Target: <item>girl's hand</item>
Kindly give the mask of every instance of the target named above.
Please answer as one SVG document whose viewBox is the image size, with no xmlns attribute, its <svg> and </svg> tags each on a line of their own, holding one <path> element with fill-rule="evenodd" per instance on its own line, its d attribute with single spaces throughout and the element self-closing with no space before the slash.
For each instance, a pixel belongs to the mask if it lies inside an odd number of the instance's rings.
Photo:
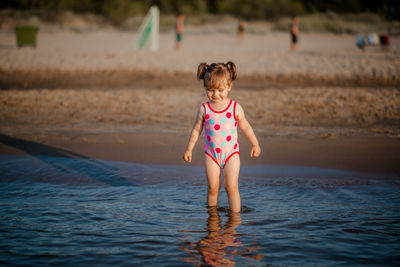
<svg viewBox="0 0 400 267">
<path fill-rule="evenodd" d="M 183 160 L 187 162 L 191 162 L 192 156 L 192 151 L 187 150 L 184 154 L 183 156 Z"/>
<path fill-rule="evenodd" d="M 261 151 L 261 150 L 260 146 L 256 145 L 258 146 L 254 146 L 251 148 L 250 155 L 252 157 L 258 157 L 260 155 Z"/>
</svg>

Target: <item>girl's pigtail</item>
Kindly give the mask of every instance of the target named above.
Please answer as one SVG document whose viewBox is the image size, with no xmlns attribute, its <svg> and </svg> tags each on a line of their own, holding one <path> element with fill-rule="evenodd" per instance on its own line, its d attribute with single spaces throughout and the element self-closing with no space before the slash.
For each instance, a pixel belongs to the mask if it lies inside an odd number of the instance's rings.
<svg viewBox="0 0 400 267">
<path fill-rule="evenodd" d="M 203 62 L 199 64 L 197 73 L 197 77 L 199 80 L 202 79 L 204 80 L 204 76 L 207 70 L 208 66 L 205 62 Z"/>
<path fill-rule="evenodd" d="M 237 77 L 236 65 L 232 62 L 230 61 L 225 64 L 226 65 L 228 69 L 231 74 L 232 81 L 233 79 L 234 81 Z"/>
</svg>

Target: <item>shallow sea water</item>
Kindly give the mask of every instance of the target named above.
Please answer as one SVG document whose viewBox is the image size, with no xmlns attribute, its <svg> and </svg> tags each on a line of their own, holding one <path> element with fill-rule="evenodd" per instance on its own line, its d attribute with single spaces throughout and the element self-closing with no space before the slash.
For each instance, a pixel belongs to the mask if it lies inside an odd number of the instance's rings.
<svg viewBox="0 0 400 267">
<path fill-rule="evenodd" d="M 206 182 L 203 167 L 178 165 L 150 165 L 82 158 L 39 156 L 20 156 L 0 155 L 0 265 L 14 265 L 127 266 L 185 266 L 198 265 L 234 266 L 396 266 L 400 261 L 400 177 L 394 174 L 390 176 L 299 166 L 241 166 L 240 189 L 244 211 L 240 214 L 230 214 L 226 209 L 228 204 L 225 192 L 221 190 L 219 209 L 207 209 L 205 201 L 206 193 Z"/>
</svg>

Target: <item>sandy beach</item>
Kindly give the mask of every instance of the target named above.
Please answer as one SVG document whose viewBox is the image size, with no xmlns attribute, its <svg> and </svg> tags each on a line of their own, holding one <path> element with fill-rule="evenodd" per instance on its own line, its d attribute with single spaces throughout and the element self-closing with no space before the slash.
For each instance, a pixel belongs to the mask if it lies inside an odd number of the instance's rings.
<svg viewBox="0 0 400 267">
<path fill-rule="evenodd" d="M 156 52 L 145 50 L 135 51 L 133 47 L 137 37 L 135 33 L 113 30 L 102 30 L 93 32 L 81 33 L 68 32 L 50 33 L 39 33 L 36 49 L 25 47 L 21 49 L 16 48 L 15 33 L 1 32 L 1 53 L 0 66 L 6 70 L 25 70 L 40 69 L 85 71 L 90 70 L 139 70 L 148 71 L 154 74 L 161 73 L 167 74 L 188 73 L 194 73 L 199 62 L 225 62 L 230 60 L 236 63 L 240 76 L 284 77 L 311 76 L 328 78 L 358 76 L 376 78 L 384 78 L 398 81 L 400 69 L 400 38 L 394 36 L 391 40 L 391 51 L 383 54 L 379 46 L 369 46 L 364 53 L 355 46 L 355 35 L 338 35 L 318 33 L 301 34 L 298 50 L 295 54 L 289 52 L 289 35 L 285 33 L 273 33 L 262 35 L 246 35 L 243 43 L 239 45 L 236 35 L 213 33 L 202 34 L 201 31 L 187 30 L 182 48 L 179 52 L 173 51 L 174 43 L 174 37 L 173 32 L 160 34 L 160 49 Z"/>
<path fill-rule="evenodd" d="M 89 25 L 77 15 L 64 20 L 79 26 L 74 31 L 66 25 L 40 25 L 37 46 L 18 48 L 12 28 L 14 18 L 0 20 L 0 214 L 1 218 L 0 261 L 3 265 L 144 266 L 355 266 L 376 265 L 395 266 L 399 261 L 400 237 L 400 37 L 392 36 L 390 50 L 384 53 L 380 46 L 367 46 L 364 52 L 355 47 L 355 35 L 338 35 L 323 33 L 301 33 L 298 51 L 289 52 L 289 34 L 270 30 L 245 35 L 244 42 L 239 45 L 235 30 L 236 20 L 223 25 L 187 26 L 181 50 L 174 51 L 174 32 L 161 33 L 159 51 L 133 50 L 135 32 L 96 25 Z M 204 136 L 200 136 L 190 164 L 182 160 L 198 107 L 207 99 L 201 82 L 195 79 L 199 62 L 225 62 L 229 60 L 236 62 L 238 75 L 229 96 L 241 103 L 263 150 L 259 158 L 249 158 L 250 145 L 243 133 L 239 130 L 241 213 L 231 212 L 229 199 L 221 187 L 217 207 L 207 207 L 207 181 L 204 169 Z"/>
<path fill-rule="evenodd" d="M 391 51 L 384 54 L 379 47 L 369 47 L 363 52 L 355 48 L 355 37 L 350 35 L 302 34 L 298 51 L 289 53 L 289 36 L 284 33 L 272 33 L 264 35 L 246 35 L 243 43 L 239 45 L 235 35 L 212 33 L 203 34 L 199 27 L 187 30 L 181 51 L 173 51 L 173 32 L 160 35 L 160 51 L 133 50 L 134 33 L 109 29 L 83 33 L 64 31 L 56 33 L 39 33 L 37 47 L 17 48 L 14 34 L 6 31 L 0 32 L 0 153 L 32 154 L 39 153 L 46 147 L 60 147 L 90 157 L 125 161 L 161 163 L 182 163 L 180 158 L 186 143 L 197 108 L 206 99 L 201 84 L 194 77 L 199 62 L 233 61 L 237 64 L 239 77 L 230 96 L 241 103 L 262 144 L 263 154 L 260 159 L 252 160 L 247 157 L 249 147 L 246 139 L 242 140 L 242 161 L 247 164 L 291 164 L 338 168 L 377 172 L 399 172 L 400 130 L 400 37 L 391 38 Z M 202 139 L 197 146 L 195 164 L 202 164 Z"/>
</svg>

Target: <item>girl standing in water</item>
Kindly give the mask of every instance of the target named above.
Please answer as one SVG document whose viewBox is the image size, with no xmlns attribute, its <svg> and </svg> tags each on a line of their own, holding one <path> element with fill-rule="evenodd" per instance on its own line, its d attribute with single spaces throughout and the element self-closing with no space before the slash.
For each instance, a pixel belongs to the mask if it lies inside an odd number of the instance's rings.
<svg viewBox="0 0 400 267">
<path fill-rule="evenodd" d="M 241 203 L 238 184 L 240 165 L 239 149 L 237 127 L 238 125 L 252 145 L 250 153 L 250 157 L 258 157 L 261 152 L 260 146 L 251 126 L 245 117 L 243 109 L 236 101 L 229 99 L 228 95 L 232 88 L 232 82 L 237 78 L 236 65 L 230 61 L 226 63 L 214 63 L 210 64 L 202 63 L 198 66 L 197 77 L 203 81 L 207 97 L 209 101 L 202 104 L 198 111 L 196 120 L 192 130 L 188 145 L 183 157 L 184 161 L 191 162 L 192 156 L 192 151 L 204 127 L 205 130 L 205 163 L 208 185 L 207 203 L 209 207 L 217 206 L 220 187 L 221 183 L 220 178 L 222 172 L 224 179 L 224 187 L 227 193 L 230 208 L 232 212 L 240 212 L 241 208 Z"/>
</svg>

